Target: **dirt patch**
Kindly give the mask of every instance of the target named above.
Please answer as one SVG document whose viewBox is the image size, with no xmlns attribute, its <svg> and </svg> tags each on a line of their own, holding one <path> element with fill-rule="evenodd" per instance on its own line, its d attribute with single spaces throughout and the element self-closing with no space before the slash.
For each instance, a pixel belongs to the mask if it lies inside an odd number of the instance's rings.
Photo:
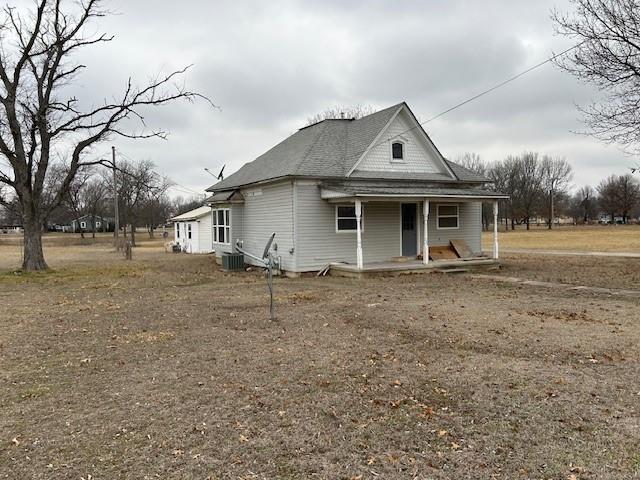
<svg viewBox="0 0 640 480">
<path fill-rule="evenodd" d="M 359 280 L 330 277 L 275 280 L 277 322 L 269 322 L 266 283 L 260 273 L 225 273 L 215 266 L 210 257 L 163 253 L 161 247 L 136 250 L 133 264 L 102 247 L 71 247 L 61 254 L 66 261 L 50 256 L 58 271 L 38 277 L 3 275 L 0 285 L 3 312 L 0 336 L 0 478 L 244 478 L 344 478 L 528 478 L 628 479 L 640 475 L 639 425 L 640 329 L 637 298 L 499 284 L 462 275 L 455 277 L 429 274 Z M 590 279 L 579 264 L 535 266 L 522 257 L 510 257 L 505 269 L 509 275 L 563 276 L 583 284 Z M 596 267 L 610 283 L 619 273 L 619 265 L 608 262 Z"/>
<path fill-rule="evenodd" d="M 598 257 L 548 256 L 516 254 L 505 254 L 501 260 L 501 268 L 497 274 L 531 280 L 559 283 L 565 284 L 626 290 L 640 290 L 640 258 L 608 258 Z"/>
</svg>

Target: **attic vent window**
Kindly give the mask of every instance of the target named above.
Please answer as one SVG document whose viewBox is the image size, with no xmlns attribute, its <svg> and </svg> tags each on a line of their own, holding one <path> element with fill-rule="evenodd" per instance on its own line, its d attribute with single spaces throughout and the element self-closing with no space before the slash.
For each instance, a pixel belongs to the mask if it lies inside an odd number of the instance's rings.
<svg viewBox="0 0 640 480">
<path fill-rule="evenodd" d="M 394 142 L 391 147 L 392 149 L 392 160 L 395 161 L 403 161 L 404 159 L 404 144 L 401 142 Z"/>
</svg>

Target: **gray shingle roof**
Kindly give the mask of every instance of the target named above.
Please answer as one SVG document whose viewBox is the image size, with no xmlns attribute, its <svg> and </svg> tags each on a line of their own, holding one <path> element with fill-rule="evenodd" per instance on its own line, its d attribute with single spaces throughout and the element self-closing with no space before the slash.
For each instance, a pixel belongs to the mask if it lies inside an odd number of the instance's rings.
<svg viewBox="0 0 640 480">
<path fill-rule="evenodd" d="M 492 181 L 490 179 L 484 176 L 478 174 L 458 164 L 447 159 L 445 160 L 451 169 L 458 179 L 462 181 L 487 183 Z"/>
<path fill-rule="evenodd" d="M 289 176 L 318 177 L 327 178 L 344 178 L 363 153 L 372 143 L 399 109 L 406 105 L 404 102 L 355 120 L 349 119 L 326 120 L 301 129 L 251 162 L 244 165 L 239 170 L 220 182 L 208 188 L 207 191 L 223 191 L 258 182 Z M 486 182 L 487 180 L 452 162 L 446 161 L 460 181 Z M 376 174 L 369 172 L 363 173 L 359 172 L 351 177 L 370 178 Z M 376 178 L 384 178 L 395 175 L 380 171 Z M 429 180 L 440 180 L 435 175 Z M 441 179 L 451 181 L 449 177 Z"/>
</svg>

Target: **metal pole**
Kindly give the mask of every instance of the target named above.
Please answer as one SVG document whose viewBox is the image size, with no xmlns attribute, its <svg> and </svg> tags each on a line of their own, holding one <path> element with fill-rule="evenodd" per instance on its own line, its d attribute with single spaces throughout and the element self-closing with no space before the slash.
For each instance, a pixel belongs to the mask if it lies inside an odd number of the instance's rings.
<svg viewBox="0 0 640 480">
<path fill-rule="evenodd" d="M 493 231 L 493 257 L 496 261 L 499 257 L 498 233 L 498 201 L 494 199 L 493 206 Z"/>
<path fill-rule="evenodd" d="M 114 195 L 114 239 L 116 250 L 119 246 L 119 207 L 117 182 L 116 173 L 116 153 L 115 146 L 112 146 L 112 165 L 113 173 Z"/>
</svg>

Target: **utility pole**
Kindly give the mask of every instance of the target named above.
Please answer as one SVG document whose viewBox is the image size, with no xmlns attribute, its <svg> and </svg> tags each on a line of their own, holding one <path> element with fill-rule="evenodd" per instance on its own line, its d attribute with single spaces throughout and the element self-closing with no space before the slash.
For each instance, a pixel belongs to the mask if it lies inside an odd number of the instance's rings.
<svg viewBox="0 0 640 480">
<path fill-rule="evenodd" d="M 118 193 L 116 171 L 116 151 L 115 146 L 112 146 L 112 164 L 113 174 L 114 196 L 114 239 L 116 250 L 119 250 L 119 218 Z"/>
</svg>

